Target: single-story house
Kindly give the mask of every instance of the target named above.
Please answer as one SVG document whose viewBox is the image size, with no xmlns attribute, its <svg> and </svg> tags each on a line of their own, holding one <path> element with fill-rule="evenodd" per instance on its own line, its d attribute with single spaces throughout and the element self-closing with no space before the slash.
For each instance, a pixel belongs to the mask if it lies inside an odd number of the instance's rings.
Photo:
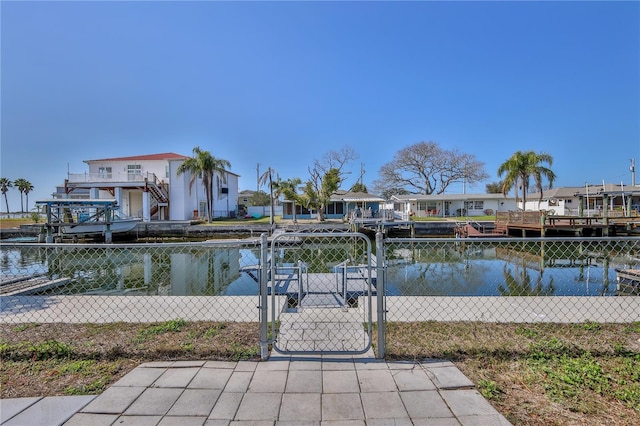
<svg viewBox="0 0 640 426">
<path fill-rule="evenodd" d="M 362 192 L 352 192 L 340 190 L 331 195 L 329 204 L 325 207 L 324 217 L 327 219 L 340 219 L 352 217 L 378 217 L 382 204 L 384 200 L 378 196 Z M 295 203 L 296 215 L 296 219 L 309 219 L 317 217 L 318 212 Z M 283 207 L 282 219 L 293 219 L 294 202 L 286 199 L 282 201 Z"/>
<path fill-rule="evenodd" d="M 492 215 L 498 212 L 504 212 L 517 209 L 515 198 L 510 196 L 505 197 L 502 193 L 496 194 L 491 193 L 489 194 L 432 194 L 428 195 L 420 194 L 396 195 L 392 196 L 393 208 L 395 212 L 403 217 L 411 216 L 420 217 L 431 216 L 436 217 L 473 216 Z"/>
<path fill-rule="evenodd" d="M 547 211 L 553 214 L 562 215 L 577 216 L 581 214 L 585 216 L 601 215 L 606 197 L 608 211 L 624 211 L 627 216 L 631 210 L 640 211 L 640 187 L 627 186 L 614 184 L 603 184 L 601 185 L 587 185 L 579 187 L 566 187 L 544 190 L 542 194 L 538 193 L 527 194 L 525 210 Z"/>
<path fill-rule="evenodd" d="M 201 178 L 197 178 L 190 189 L 189 183 L 191 179 L 189 172 L 178 176 L 177 169 L 189 156 L 172 153 L 157 154 L 89 160 L 83 161 L 90 167 L 87 173 L 69 173 L 64 185 L 54 194 L 54 198 L 80 198 L 84 197 L 94 199 L 106 198 L 117 199 L 120 213 L 133 217 L 141 217 L 144 221 L 159 220 L 188 220 L 206 216 L 206 198 Z M 213 217 L 227 217 L 236 215 L 238 207 L 238 175 L 227 170 L 223 179 L 215 178 L 213 184 Z"/>
</svg>

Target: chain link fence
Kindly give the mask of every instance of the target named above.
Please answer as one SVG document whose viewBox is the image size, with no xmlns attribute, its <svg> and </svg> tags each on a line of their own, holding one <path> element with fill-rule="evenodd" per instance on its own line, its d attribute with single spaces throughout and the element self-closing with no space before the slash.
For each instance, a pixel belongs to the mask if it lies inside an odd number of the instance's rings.
<svg viewBox="0 0 640 426">
<path fill-rule="evenodd" d="M 384 241 L 386 321 L 454 321 L 575 323 L 588 321 L 624 323 L 640 321 L 640 238 L 573 238 L 515 239 L 509 238 L 469 239 L 389 239 Z"/>
<path fill-rule="evenodd" d="M 258 282 L 249 271 L 259 263 L 259 239 L 254 240 L 183 243 L 118 244 L 3 244 L 0 251 L 1 279 L 1 317 L 3 322 L 64 322 L 68 323 L 89 322 L 159 322 L 180 318 L 189 320 L 258 322 L 259 318 L 258 305 Z"/>
<path fill-rule="evenodd" d="M 0 249 L 1 283 L 1 320 L 8 323 L 157 322 L 175 319 L 217 321 L 258 322 L 262 318 L 260 288 L 263 275 L 270 295 L 267 320 L 271 323 L 272 333 L 283 335 L 276 343 L 282 350 L 297 351 L 308 347 L 289 339 L 285 345 L 284 331 L 292 333 L 290 314 L 307 312 L 309 323 L 325 323 L 325 329 L 333 329 L 347 323 L 359 323 L 357 337 L 361 350 L 369 344 L 371 320 L 376 323 L 380 311 L 387 322 L 434 321 L 535 322 L 570 323 L 590 321 L 623 323 L 640 321 L 640 239 L 632 237 L 601 238 L 473 239 L 381 239 L 374 245 L 361 234 L 336 232 L 320 234 L 286 233 L 271 239 L 223 240 L 212 242 L 124 244 L 59 244 L 3 243 Z M 334 350 L 356 350 L 336 343 Z M 319 313 L 329 307 L 338 309 L 328 314 Z M 264 244 L 268 245 L 268 255 L 263 259 Z M 339 317 L 355 314 L 353 320 Z"/>
</svg>

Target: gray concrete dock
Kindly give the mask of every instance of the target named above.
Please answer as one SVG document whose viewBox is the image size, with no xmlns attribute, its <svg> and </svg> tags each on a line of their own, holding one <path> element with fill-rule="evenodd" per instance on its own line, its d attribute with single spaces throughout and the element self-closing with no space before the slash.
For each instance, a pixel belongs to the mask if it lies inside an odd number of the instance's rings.
<svg viewBox="0 0 640 426">
<path fill-rule="evenodd" d="M 358 356 L 284 356 L 274 353 L 268 361 L 241 361 L 237 362 L 199 361 L 155 362 L 140 365 L 99 395 L 8 399 L 0 400 L 0 418 L 2 426 L 75 425 L 236 425 L 480 425 L 510 425 L 508 421 L 491 406 L 474 387 L 473 383 L 448 361 L 428 360 L 419 363 L 377 360 L 371 352 Z"/>
</svg>

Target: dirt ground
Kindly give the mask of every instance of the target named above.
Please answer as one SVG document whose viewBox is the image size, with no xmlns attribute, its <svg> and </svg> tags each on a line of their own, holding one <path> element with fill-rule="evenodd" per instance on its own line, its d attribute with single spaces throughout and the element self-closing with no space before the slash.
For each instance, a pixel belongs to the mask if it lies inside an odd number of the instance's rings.
<svg viewBox="0 0 640 426">
<path fill-rule="evenodd" d="M 450 359 L 474 382 L 477 388 L 508 420 L 517 425 L 640 425 L 640 323 L 608 325 L 533 325 L 458 323 L 414 323 L 410 324 L 393 324 L 388 327 L 387 358 L 419 361 L 430 358 Z M 259 359 L 257 342 L 260 327 L 254 323 L 219 323 L 174 321 L 156 324 L 0 324 L 0 398 L 86 394 L 98 394 L 141 363 L 150 361 L 188 359 L 224 360 Z"/>
</svg>

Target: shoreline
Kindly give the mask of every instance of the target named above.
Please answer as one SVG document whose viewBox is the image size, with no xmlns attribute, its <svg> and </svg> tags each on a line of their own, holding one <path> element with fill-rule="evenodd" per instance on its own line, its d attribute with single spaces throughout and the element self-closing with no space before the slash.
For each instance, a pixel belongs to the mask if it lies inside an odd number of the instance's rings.
<svg viewBox="0 0 640 426">
<path fill-rule="evenodd" d="M 258 236 L 263 233 L 270 233 L 271 228 L 270 224 L 247 223 L 219 224 L 212 225 L 191 221 L 156 221 L 140 223 L 130 232 L 115 234 L 118 240 L 165 238 L 209 238 L 222 237 L 229 238 L 243 236 Z M 275 223 L 276 229 L 283 229 L 287 232 L 347 232 L 351 230 L 350 224 L 340 221 L 328 221 L 320 223 L 313 221 L 298 221 L 298 223 L 288 220 Z M 412 223 L 416 236 L 447 237 L 453 236 L 456 222 L 452 221 L 417 221 Z M 43 224 L 35 224 L 21 225 L 15 228 L 8 228 L 0 229 L 0 239 L 28 237 L 38 237 Z M 404 229 L 392 229 L 387 230 L 387 235 L 401 237 L 408 236 L 408 231 Z M 359 232 L 371 234 L 371 230 L 360 229 Z"/>
</svg>

